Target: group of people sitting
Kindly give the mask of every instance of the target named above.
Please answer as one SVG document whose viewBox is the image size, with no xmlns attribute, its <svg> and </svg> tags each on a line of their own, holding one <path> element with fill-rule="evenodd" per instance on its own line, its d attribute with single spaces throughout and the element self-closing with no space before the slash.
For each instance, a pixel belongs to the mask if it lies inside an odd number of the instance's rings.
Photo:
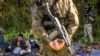
<svg viewBox="0 0 100 56">
<path fill-rule="evenodd" d="M 38 54 L 40 49 L 40 46 L 36 43 L 36 41 L 35 41 L 34 36 L 32 35 L 29 36 L 29 40 L 25 41 L 24 38 L 23 34 L 18 34 L 18 36 L 14 40 L 12 40 L 11 44 L 9 44 L 4 41 L 2 42 L 4 45 L 1 45 L 2 47 L 0 47 L 0 48 L 4 48 L 5 49 L 5 51 L 8 51 L 9 49 L 10 53 L 4 56 L 38 56 Z M 3 36 L 0 35 L 0 37 L 1 39 L 4 40 Z M 9 46 L 11 46 L 9 47 Z M 1 37 L 2 37 L 2 38 Z M 1 42 L 0 42 L 1 43 Z"/>
<path fill-rule="evenodd" d="M 76 56 L 100 56 L 100 43 L 96 42 L 92 43 L 87 43 L 84 45 L 77 43 L 73 45 L 73 47 L 76 53 Z"/>
<path fill-rule="evenodd" d="M 7 52 L 11 52 L 3 56 L 38 56 L 40 51 L 40 47 L 35 40 L 33 35 L 30 35 L 28 40 L 26 41 L 25 42 L 23 34 L 18 34 L 18 36 L 13 40 L 12 40 L 11 44 L 5 42 L 3 35 L 0 34 L 0 48 L 6 51 Z M 88 43 L 84 45 L 79 44 L 75 43 L 74 42 L 73 47 L 76 53 L 76 56 L 100 56 L 100 43 Z"/>
</svg>

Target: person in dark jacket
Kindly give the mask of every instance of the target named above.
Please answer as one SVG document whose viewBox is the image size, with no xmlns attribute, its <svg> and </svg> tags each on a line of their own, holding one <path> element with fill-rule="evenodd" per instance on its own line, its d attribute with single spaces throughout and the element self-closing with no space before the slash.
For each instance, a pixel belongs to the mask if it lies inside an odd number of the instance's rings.
<svg viewBox="0 0 100 56">
<path fill-rule="evenodd" d="M 6 42 L 4 37 L 3 34 L 4 33 L 3 29 L 0 29 L 0 53 L 2 53 L 2 55 L 0 56 L 2 56 L 6 53 L 4 52 L 9 52 L 10 51 L 9 46 L 10 44 Z"/>
<path fill-rule="evenodd" d="M 1 33 L 0 36 L 0 48 L 6 48 L 4 49 L 8 48 L 9 44 L 5 41 L 4 37 Z"/>
<path fill-rule="evenodd" d="M 26 45 L 25 41 L 23 39 L 24 35 L 23 37 L 23 34 L 19 34 L 16 39 L 13 40 L 11 44 L 11 49 L 12 53 L 17 54 L 19 54 L 21 50 L 23 50 Z"/>
<path fill-rule="evenodd" d="M 30 50 L 31 48 L 31 52 L 30 56 L 37 56 L 40 50 L 40 47 L 36 42 L 33 35 L 31 35 L 30 34 L 29 39 L 26 43 L 26 44 L 29 48 Z"/>
</svg>

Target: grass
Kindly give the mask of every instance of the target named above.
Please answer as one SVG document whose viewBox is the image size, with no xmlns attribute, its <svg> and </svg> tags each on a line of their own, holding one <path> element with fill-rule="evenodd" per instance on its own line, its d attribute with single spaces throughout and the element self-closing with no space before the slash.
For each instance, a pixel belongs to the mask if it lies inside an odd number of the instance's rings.
<svg viewBox="0 0 100 56">
<path fill-rule="evenodd" d="M 5 39 L 7 42 L 11 42 L 12 40 L 16 38 L 19 33 L 14 30 L 9 32 L 5 34 L 4 35 Z M 24 40 L 28 40 L 29 36 L 30 35 L 33 34 L 35 38 L 38 43 L 39 41 L 38 37 L 34 34 L 32 32 L 32 30 L 28 31 L 30 32 L 21 33 L 24 35 Z"/>
</svg>

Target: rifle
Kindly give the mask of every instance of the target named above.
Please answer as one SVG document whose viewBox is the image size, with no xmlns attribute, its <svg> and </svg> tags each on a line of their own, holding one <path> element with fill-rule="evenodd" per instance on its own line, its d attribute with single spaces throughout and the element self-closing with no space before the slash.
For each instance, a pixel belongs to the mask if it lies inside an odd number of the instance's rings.
<svg viewBox="0 0 100 56">
<path fill-rule="evenodd" d="M 69 50 L 72 55 L 75 53 L 72 47 L 70 37 L 69 39 L 68 33 L 65 28 L 64 25 L 61 24 L 57 17 L 53 16 L 53 15 L 50 10 L 49 7 L 48 3 L 46 3 L 46 8 L 44 13 L 48 15 L 52 22 L 55 26 L 58 32 L 60 33 L 64 40 Z"/>
</svg>

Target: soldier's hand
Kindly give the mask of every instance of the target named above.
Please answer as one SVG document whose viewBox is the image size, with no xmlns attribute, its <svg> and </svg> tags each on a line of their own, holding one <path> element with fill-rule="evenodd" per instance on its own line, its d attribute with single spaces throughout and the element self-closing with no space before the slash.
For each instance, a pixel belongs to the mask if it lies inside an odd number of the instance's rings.
<svg viewBox="0 0 100 56">
<path fill-rule="evenodd" d="M 58 51 L 62 49 L 65 43 L 64 40 L 60 39 L 56 39 L 52 41 L 49 43 L 49 45 L 50 47 L 55 50 Z"/>
</svg>

